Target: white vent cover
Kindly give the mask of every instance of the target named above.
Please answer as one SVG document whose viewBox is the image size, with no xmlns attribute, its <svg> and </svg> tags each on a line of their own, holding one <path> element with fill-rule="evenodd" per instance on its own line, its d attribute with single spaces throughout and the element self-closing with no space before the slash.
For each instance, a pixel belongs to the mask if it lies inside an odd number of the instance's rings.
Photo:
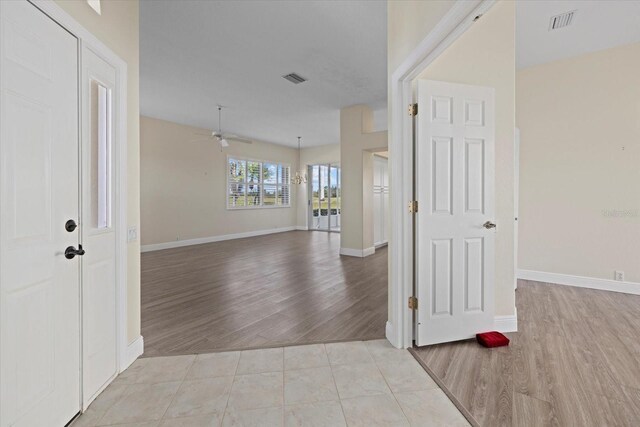
<svg viewBox="0 0 640 427">
<path fill-rule="evenodd" d="M 568 26 L 573 22 L 574 16 L 576 11 L 574 10 L 551 17 L 549 27 L 549 31 L 559 29 Z"/>
<path fill-rule="evenodd" d="M 308 80 L 299 75 L 295 73 L 290 73 L 290 74 L 282 76 L 285 79 L 295 84 L 303 83 L 304 82 Z"/>
</svg>

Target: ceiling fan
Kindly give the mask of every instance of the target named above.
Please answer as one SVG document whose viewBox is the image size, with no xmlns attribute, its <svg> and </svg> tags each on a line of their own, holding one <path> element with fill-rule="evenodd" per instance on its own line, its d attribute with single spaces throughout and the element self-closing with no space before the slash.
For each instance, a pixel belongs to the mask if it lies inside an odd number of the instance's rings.
<svg viewBox="0 0 640 427">
<path fill-rule="evenodd" d="M 223 133 L 221 129 L 221 116 L 222 106 L 218 105 L 218 125 L 219 123 L 218 131 L 213 130 L 209 133 L 195 133 L 196 135 L 208 137 L 205 139 L 199 139 L 192 142 L 196 142 L 206 140 L 214 140 L 218 142 L 221 148 L 221 149 L 226 148 L 230 145 L 228 140 L 231 140 L 248 144 L 252 144 L 253 141 L 249 139 L 241 137 L 235 134 Z"/>
</svg>

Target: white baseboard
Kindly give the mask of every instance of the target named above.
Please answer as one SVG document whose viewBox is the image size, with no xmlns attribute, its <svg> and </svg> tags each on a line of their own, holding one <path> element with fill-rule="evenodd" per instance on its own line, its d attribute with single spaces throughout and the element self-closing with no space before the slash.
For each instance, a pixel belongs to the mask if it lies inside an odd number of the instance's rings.
<svg viewBox="0 0 640 427">
<path fill-rule="evenodd" d="M 401 348 L 402 346 L 397 343 L 392 323 L 389 321 L 386 322 L 385 331 L 385 336 L 388 341 L 395 347 L 397 348 Z"/>
<path fill-rule="evenodd" d="M 374 254 L 375 252 L 375 247 L 369 247 L 371 248 L 360 249 L 344 248 L 340 248 L 340 255 L 350 256 L 355 257 L 366 257 Z"/>
<path fill-rule="evenodd" d="M 494 316 L 494 327 L 496 331 L 504 333 L 513 332 L 518 332 L 517 319 L 517 309 L 515 309 L 515 315 L 510 315 Z"/>
<path fill-rule="evenodd" d="M 517 272 L 518 279 L 530 280 L 534 281 L 579 287 L 632 294 L 636 295 L 640 295 L 640 283 L 633 282 L 619 281 L 613 280 L 554 273 L 543 272 L 519 269 Z"/>
<path fill-rule="evenodd" d="M 299 225 L 295 227 L 296 230 L 303 231 L 309 231 L 308 227 L 306 226 L 301 226 Z"/>
<path fill-rule="evenodd" d="M 181 247 L 202 244 L 222 241 L 236 239 L 252 237 L 291 231 L 297 230 L 298 226 L 290 226 L 288 227 L 284 227 L 271 229 L 259 230 L 247 232 L 231 234 L 192 239 L 145 245 L 141 246 L 141 252 L 147 252 Z"/>
<path fill-rule="evenodd" d="M 121 361 L 120 372 L 124 371 L 127 368 L 144 352 L 144 341 L 142 336 L 138 336 L 133 342 L 129 343 L 125 351 L 124 360 Z"/>
</svg>

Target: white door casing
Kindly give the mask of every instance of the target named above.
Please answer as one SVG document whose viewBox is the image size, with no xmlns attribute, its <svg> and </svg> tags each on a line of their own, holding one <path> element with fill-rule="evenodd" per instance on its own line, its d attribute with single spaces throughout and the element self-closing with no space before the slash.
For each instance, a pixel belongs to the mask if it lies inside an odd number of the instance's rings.
<svg viewBox="0 0 640 427">
<path fill-rule="evenodd" d="M 518 244 L 519 240 L 518 236 L 519 228 L 519 188 L 520 166 L 520 129 L 515 127 L 514 144 L 514 220 L 514 253 L 515 271 L 518 271 Z M 517 289 L 517 275 L 514 276 L 514 288 Z"/>
<path fill-rule="evenodd" d="M 0 2 L 0 76 L 1 88 L 0 183 L 0 204 L 2 211 L 0 226 L 0 426 L 63 426 L 80 410 L 80 258 L 65 259 L 65 248 L 79 245 L 79 231 L 68 232 L 64 227 L 67 220 L 79 221 L 78 40 L 31 4 L 24 2 Z"/>
<path fill-rule="evenodd" d="M 83 402 L 85 407 L 118 373 L 116 290 L 116 269 L 117 225 L 115 186 L 115 121 L 113 105 L 117 105 L 118 90 L 115 68 L 87 47 L 82 48 L 82 109 L 83 115 L 82 136 L 82 217 L 81 221 L 82 239 L 86 253 L 83 259 L 82 279 L 83 334 Z"/>
<path fill-rule="evenodd" d="M 420 346 L 471 338 L 477 333 L 492 330 L 494 322 L 494 309 L 495 229 L 487 229 L 482 225 L 494 222 L 494 89 L 467 85 L 425 80 L 418 80 L 417 90 L 418 110 L 416 133 L 416 191 L 419 208 L 416 219 L 416 278 L 418 303 L 416 344 Z"/>
</svg>

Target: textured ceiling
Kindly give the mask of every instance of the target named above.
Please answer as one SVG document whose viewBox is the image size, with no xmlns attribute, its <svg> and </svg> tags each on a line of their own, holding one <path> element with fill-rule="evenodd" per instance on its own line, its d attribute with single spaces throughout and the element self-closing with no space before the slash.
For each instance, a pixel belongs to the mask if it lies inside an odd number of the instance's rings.
<svg viewBox="0 0 640 427">
<path fill-rule="evenodd" d="M 375 109 L 386 109 L 387 88 L 386 75 L 386 1 L 172 1 L 144 0 L 140 6 L 140 80 L 141 114 L 153 117 L 205 128 L 217 128 L 217 103 L 227 107 L 223 112 L 223 131 L 275 143 L 296 146 L 298 134 L 303 137 L 303 146 L 339 143 L 339 109 L 349 105 L 364 103 Z M 294 71 L 309 80 L 296 86 L 281 77 Z"/>
</svg>

